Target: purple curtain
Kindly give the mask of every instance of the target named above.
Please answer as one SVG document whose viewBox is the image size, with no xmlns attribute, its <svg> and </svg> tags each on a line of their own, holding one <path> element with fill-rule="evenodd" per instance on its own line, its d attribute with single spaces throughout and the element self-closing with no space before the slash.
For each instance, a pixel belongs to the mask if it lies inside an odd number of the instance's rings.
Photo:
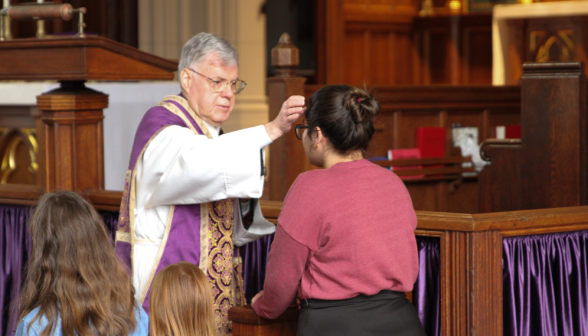
<svg viewBox="0 0 588 336">
<path fill-rule="evenodd" d="M 588 231 L 573 232 L 503 238 L 503 303 L 504 335 L 513 336 L 568 335 L 583 336 L 588 334 Z"/>
<path fill-rule="evenodd" d="M 265 272 L 267 264 L 267 259 L 274 237 L 273 233 L 272 235 L 265 236 L 240 248 L 240 252 L 243 262 L 243 272 L 245 297 L 248 303 L 250 303 L 252 298 L 260 291 L 262 290 L 265 278 Z"/>
<path fill-rule="evenodd" d="M 432 336 L 439 336 L 441 332 L 440 317 L 440 244 L 438 238 L 424 237 L 416 236 L 419 255 L 419 275 L 414 286 L 413 295 L 413 303 L 425 328 L 427 335 Z M 265 277 L 265 271 L 267 264 L 267 256 L 270 250 L 274 235 L 270 235 L 242 247 L 240 251 L 243 259 L 243 273 L 246 302 L 250 302 L 254 295 L 263 289 Z"/>
<path fill-rule="evenodd" d="M 12 304 L 16 304 L 16 300 L 19 296 L 23 270 L 27 262 L 28 252 L 30 250 L 29 237 L 26 224 L 30 213 L 30 207 L 18 205 L 0 205 L 0 259 L 1 263 L 0 284 L 0 302 L 2 309 L 0 316 L 1 335 L 13 335 L 16 325 L 16 318 L 15 314 L 11 314 Z"/>
<path fill-rule="evenodd" d="M 8 326 L 10 301 L 17 297 L 20 291 L 21 275 L 27 260 L 27 245 L 28 234 L 26 230 L 27 216 L 29 208 L 22 206 L 0 205 L 0 218 L 2 246 L 2 272 L 0 280 L 0 297 L 4 310 L 1 317 L 2 325 L 2 335 L 7 335 Z M 429 336 L 440 335 L 439 276 L 439 238 L 416 237 L 419 253 L 419 276 L 415 284 L 413 295 L 413 302 Z M 267 259 L 274 236 L 268 235 L 239 249 L 243 260 L 243 270 L 245 297 L 249 303 L 251 298 L 263 288 Z M 99 211 L 107 228 L 110 230 L 113 241 L 118 220 L 118 212 Z"/>
<path fill-rule="evenodd" d="M 441 336 L 440 291 L 440 238 L 416 236 L 419 258 L 419 273 L 413 289 L 412 298 L 413 304 L 417 310 L 420 319 L 428 336 Z"/>
</svg>

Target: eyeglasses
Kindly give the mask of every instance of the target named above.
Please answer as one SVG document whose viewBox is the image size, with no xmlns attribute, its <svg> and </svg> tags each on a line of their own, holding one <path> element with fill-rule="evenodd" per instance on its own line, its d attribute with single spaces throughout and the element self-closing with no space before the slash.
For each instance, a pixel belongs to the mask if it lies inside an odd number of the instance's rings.
<svg viewBox="0 0 588 336">
<path fill-rule="evenodd" d="M 204 75 L 190 68 L 185 68 L 199 75 L 204 77 L 210 81 L 215 92 L 222 92 L 230 84 L 231 89 L 234 94 L 238 94 L 246 87 L 246 82 L 238 79 L 233 81 L 229 81 L 224 79 L 220 80 L 215 80 Z"/>
<path fill-rule="evenodd" d="M 297 139 L 302 140 L 303 133 L 305 129 L 309 129 L 310 127 L 310 126 L 302 124 L 299 124 L 294 126 L 295 134 L 297 138 Z"/>
</svg>

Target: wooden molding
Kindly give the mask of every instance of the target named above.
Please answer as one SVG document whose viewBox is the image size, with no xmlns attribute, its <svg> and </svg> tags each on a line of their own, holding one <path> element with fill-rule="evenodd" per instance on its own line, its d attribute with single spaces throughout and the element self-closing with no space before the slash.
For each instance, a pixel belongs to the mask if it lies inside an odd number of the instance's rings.
<svg viewBox="0 0 588 336">
<path fill-rule="evenodd" d="M 19 39 L 0 42 L 0 80 L 48 80 L 71 81 L 106 80 L 172 80 L 177 69 L 177 62 L 152 55 L 126 45 L 101 37 L 89 36 L 85 38 L 64 37 L 60 38 L 34 39 Z"/>
</svg>

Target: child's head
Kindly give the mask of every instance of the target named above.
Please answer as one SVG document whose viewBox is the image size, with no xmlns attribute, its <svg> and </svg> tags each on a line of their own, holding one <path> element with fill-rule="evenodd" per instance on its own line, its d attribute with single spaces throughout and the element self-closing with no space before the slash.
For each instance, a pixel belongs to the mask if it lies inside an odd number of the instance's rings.
<svg viewBox="0 0 588 336">
<path fill-rule="evenodd" d="M 127 272 L 121 265 L 115 253 L 112 242 L 100 217 L 93 207 L 79 195 L 70 191 L 47 193 L 41 197 L 29 222 L 29 227 L 32 243 L 32 251 L 29 261 L 27 279 L 20 298 L 19 311 L 21 318 L 37 307 L 40 307 L 40 315 L 45 315 L 50 322 L 49 328 L 57 316 L 62 316 L 62 327 L 64 335 L 73 335 L 74 331 L 79 335 L 97 334 L 104 335 L 126 335 L 136 327 L 134 291 Z M 51 329 L 46 327 L 45 331 L 49 333 Z"/>
<path fill-rule="evenodd" d="M 212 336 L 217 334 L 213 310 L 213 298 L 209 283 L 205 274 L 196 266 L 187 262 L 180 262 L 175 264 L 167 266 L 156 275 L 151 286 L 150 303 L 150 324 L 151 336 Z"/>
</svg>

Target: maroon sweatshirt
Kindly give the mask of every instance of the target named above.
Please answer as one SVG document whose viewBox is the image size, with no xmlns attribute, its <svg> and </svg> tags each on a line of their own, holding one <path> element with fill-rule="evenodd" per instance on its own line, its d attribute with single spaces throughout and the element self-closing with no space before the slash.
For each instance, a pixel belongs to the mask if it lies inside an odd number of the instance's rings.
<svg viewBox="0 0 588 336">
<path fill-rule="evenodd" d="M 269 255 L 263 294 L 252 307 L 261 317 L 274 318 L 280 315 L 293 301 L 296 296 L 305 299 L 337 300 L 351 298 L 361 294 L 373 295 L 383 290 L 391 290 L 403 292 L 411 291 L 418 275 L 418 256 L 414 232 L 417 222 L 411 199 L 403 182 L 393 173 L 366 160 L 337 163 L 329 169 L 309 171 L 299 175 L 286 196 L 273 243 Z"/>
</svg>

